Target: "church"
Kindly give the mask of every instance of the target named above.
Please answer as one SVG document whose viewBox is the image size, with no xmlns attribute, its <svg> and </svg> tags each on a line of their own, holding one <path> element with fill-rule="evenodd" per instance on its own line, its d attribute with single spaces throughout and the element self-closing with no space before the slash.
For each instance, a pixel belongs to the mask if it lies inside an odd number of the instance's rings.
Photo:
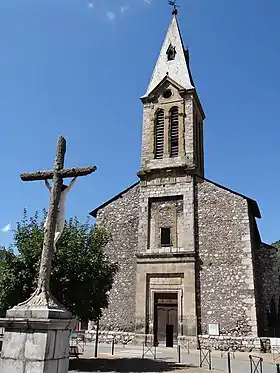
<svg viewBox="0 0 280 373">
<path fill-rule="evenodd" d="M 146 93 L 141 98 L 143 109 L 141 167 L 137 174 L 139 181 L 92 211 L 91 215 L 96 218 L 96 225 L 107 228 L 112 237 L 106 248 L 107 255 L 113 261 L 118 263 L 118 270 L 110 296 L 109 307 L 105 310 L 101 323 L 103 328 L 153 336 L 154 343 L 172 346 L 179 337 L 199 340 L 200 336 L 210 335 L 214 337 L 229 336 L 233 338 L 273 336 L 278 332 L 275 316 L 278 307 L 280 292 L 277 249 L 261 242 L 257 221 L 261 216 L 257 201 L 205 178 L 204 167 L 203 124 L 205 114 L 190 69 L 189 52 L 185 49 L 179 28 L 177 10 L 175 9 Z"/>
</svg>

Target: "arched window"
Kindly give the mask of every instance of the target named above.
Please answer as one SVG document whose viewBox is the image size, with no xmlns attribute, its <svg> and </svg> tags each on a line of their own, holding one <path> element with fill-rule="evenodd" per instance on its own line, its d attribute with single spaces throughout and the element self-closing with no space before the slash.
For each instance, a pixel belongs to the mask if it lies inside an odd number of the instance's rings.
<svg viewBox="0 0 280 373">
<path fill-rule="evenodd" d="M 157 113 L 156 115 L 155 128 L 155 158 L 163 158 L 164 148 L 164 110 L 160 109 Z"/>
<path fill-rule="evenodd" d="M 177 157 L 179 154 L 179 114 L 178 109 L 179 108 L 175 107 L 170 110 L 170 157 Z"/>
</svg>

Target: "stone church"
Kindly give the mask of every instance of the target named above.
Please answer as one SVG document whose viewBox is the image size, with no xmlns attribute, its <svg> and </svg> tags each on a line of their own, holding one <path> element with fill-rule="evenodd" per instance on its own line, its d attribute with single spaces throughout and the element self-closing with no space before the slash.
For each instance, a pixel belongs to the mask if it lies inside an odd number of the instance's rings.
<svg viewBox="0 0 280 373">
<path fill-rule="evenodd" d="M 141 98 L 143 105 L 142 149 L 140 170 L 137 174 L 139 181 L 92 211 L 91 215 L 96 218 L 97 225 L 106 227 L 113 237 L 106 249 L 110 259 L 118 263 L 119 268 L 110 295 L 109 305 L 101 321 L 104 327 L 111 330 L 120 330 L 153 335 L 155 343 L 173 344 L 177 337 L 197 338 L 202 335 L 245 337 L 255 338 L 268 335 L 275 335 L 276 325 L 273 317 L 277 312 L 280 290 L 276 248 L 262 243 L 256 222 L 261 216 L 257 202 L 250 198 L 206 178 L 204 171 L 203 124 L 205 114 L 190 71 L 189 52 L 185 49 L 179 28 L 176 10 L 173 15 L 146 93 Z"/>
</svg>

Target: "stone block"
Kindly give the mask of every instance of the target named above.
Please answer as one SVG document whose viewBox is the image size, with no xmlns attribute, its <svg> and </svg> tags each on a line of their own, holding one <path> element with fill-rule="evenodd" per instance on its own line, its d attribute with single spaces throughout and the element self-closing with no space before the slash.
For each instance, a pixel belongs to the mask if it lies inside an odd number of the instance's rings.
<svg viewBox="0 0 280 373">
<path fill-rule="evenodd" d="M 45 364 L 43 373 L 57 373 L 59 364 L 59 360 L 48 360 L 50 361 L 45 361 Z M 69 371 L 65 371 L 62 373 L 66 373 Z"/>
<path fill-rule="evenodd" d="M 45 362 L 43 361 L 27 361 L 25 367 L 24 373 L 45 373 L 44 370 Z M 55 371 L 56 370 L 52 371 L 55 372 Z"/>
<path fill-rule="evenodd" d="M 33 332 L 26 333 L 25 353 L 24 354 L 26 359 L 31 360 L 44 360 L 45 358 L 46 353 L 47 339 L 48 337 L 47 332 L 41 331 L 43 332 L 37 332 L 31 333 Z"/>
<path fill-rule="evenodd" d="M 24 371 L 24 365 L 23 361 L 11 359 L 2 359 L 4 358 L 0 359 L 0 372 L 3 373 L 23 373 Z"/>
<path fill-rule="evenodd" d="M 69 356 L 69 345 L 70 331 L 66 330 L 67 331 L 63 331 L 59 330 L 61 331 L 57 331 L 55 348 L 54 357 L 54 359 L 61 359 Z"/>
<path fill-rule="evenodd" d="M 71 319 L 72 315 L 68 310 L 62 308 L 60 309 L 51 309 L 47 307 L 46 308 L 42 307 L 34 309 L 32 308 L 27 307 L 25 308 L 21 306 L 15 306 L 15 307 L 7 311 L 6 316 L 8 318 L 13 318 L 34 319 Z"/>
<path fill-rule="evenodd" d="M 19 359 L 23 359 L 26 339 L 26 334 L 23 332 L 16 331 L 16 332 L 5 331 L 4 336 L 3 344 L 2 357 L 7 358 L 15 359 L 15 360 Z"/>
<path fill-rule="evenodd" d="M 62 359 L 58 360 L 58 369 L 57 373 L 68 373 L 69 364 L 69 360 L 67 357 L 66 359 Z M 51 373 L 51 371 L 49 372 Z"/>
<path fill-rule="evenodd" d="M 48 337 L 47 341 L 46 352 L 45 356 L 46 360 L 50 360 L 54 358 L 55 346 L 56 341 L 56 337 L 57 331 L 48 330 Z"/>
</svg>

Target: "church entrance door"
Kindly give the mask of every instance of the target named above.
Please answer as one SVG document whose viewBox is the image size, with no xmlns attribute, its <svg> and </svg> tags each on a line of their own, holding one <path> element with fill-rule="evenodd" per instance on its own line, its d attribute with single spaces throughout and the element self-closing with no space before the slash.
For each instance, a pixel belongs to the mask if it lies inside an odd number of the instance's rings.
<svg viewBox="0 0 280 373">
<path fill-rule="evenodd" d="M 177 341 L 178 325 L 178 293 L 155 293 L 154 302 L 154 340 L 156 345 L 163 343 L 168 347 L 173 347 L 175 339 Z"/>
</svg>

